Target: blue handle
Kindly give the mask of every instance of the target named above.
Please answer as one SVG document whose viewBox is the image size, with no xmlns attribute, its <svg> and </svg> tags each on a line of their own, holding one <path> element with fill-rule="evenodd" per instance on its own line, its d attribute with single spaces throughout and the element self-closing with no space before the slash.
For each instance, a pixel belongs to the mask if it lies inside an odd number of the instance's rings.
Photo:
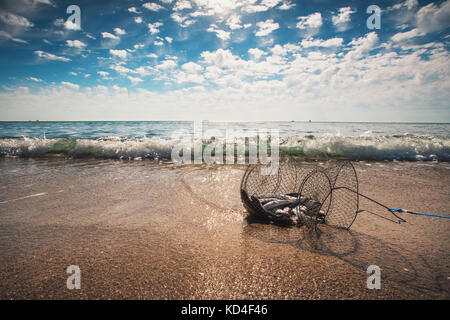
<svg viewBox="0 0 450 320">
<path fill-rule="evenodd" d="M 443 218 L 450 219 L 450 216 L 445 216 L 433 214 L 429 214 L 416 212 L 411 211 L 402 209 L 400 208 L 397 209 L 389 208 L 389 211 L 395 213 L 408 213 L 418 215 L 433 217 Z"/>
</svg>

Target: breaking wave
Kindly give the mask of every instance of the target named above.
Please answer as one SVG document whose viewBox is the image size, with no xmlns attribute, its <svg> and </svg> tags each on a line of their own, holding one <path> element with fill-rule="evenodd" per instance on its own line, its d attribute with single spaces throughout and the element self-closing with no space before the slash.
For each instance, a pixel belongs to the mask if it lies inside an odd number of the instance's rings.
<svg viewBox="0 0 450 320">
<path fill-rule="evenodd" d="M 433 160 L 444 161 L 450 161 L 450 137 L 418 136 L 407 134 L 399 136 L 376 136 L 344 137 L 340 136 L 318 137 L 310 136 L 300 137 L 292 136 L 280 138 L 280 152 L 297 155 L 307 158 L 346 158 L 352 160 L 390 160 L 429 161 Z M 56 139 L 28 138 L 0 138 L 0 155 L 5 156 L 38 158 L 37 157 L 55 156 L 79 158 L 128 159 L 152 159 L 157 158 L 170 159 L 173 148 L 181 143 L 191 143 L 186 141 L 164 139 L 159 137 L 126 139 L 122 138 L 82 139 L 70 139 L 62 138 Z M 204 140 L 203 144 L 204 148 L 209 143 Z"/>
</svg>

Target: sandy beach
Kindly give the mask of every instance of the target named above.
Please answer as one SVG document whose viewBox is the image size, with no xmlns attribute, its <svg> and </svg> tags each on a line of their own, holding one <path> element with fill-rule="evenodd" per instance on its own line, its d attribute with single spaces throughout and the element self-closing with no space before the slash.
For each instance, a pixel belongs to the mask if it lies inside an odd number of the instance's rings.
<svg viewBox="0 0 450 320">
<path fill-rule="evenodd" d="M 320 237 L 312 235 L 303 228 L 283 228 L 272 225 L 247 223 L 239 195 L 239 183 L 246 166 L 191 166 L 175 167 L 171 164 L 152 161 L 29 159 L 4 158 L 0 162 L 0 299 L 406 299 L 450 299 L 450 220 L 402 214 L 407 223 L 398 224 L 393 217 L 371 203 L 363 201 L 360 206 L 377 214 L 361 213 L 349 232 L 321 225 Z M 449 197 L 450 167 L 449 163 L 413 162 L 359 162 L 354 165 L 359 175 L 361 192 L 392 206 L 445 215 L 450 213 Z M 366 286 L 368 265 L 378 265 L 381 269 L 381 290 L 369 290 Z M 66 268 L 77 264 L 81 270 L 81 290 L 68 290 Z"/>
</svg>

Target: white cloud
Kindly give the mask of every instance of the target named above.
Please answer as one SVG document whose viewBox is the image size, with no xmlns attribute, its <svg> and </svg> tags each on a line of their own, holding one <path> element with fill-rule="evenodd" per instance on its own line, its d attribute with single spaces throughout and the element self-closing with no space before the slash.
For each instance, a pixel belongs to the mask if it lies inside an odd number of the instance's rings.
<svg viewBox="0 0 450 320">
<path fill-rule="evenodd" d="M 165 39 L 168 43 L 172 43 L 173 40 L 174 39 L 168 36 L 166 36 Z"/>
<path fill-rule="evenodd" d="M 318 47 L 335 47 L 342 46 L 343 42 L 343 38 L 333 38 L 325 40 L 319 39 L 318 39 L 309 38 L 302 40 L 301 44 L 303 48 Z"/>
<path fill-rule="evenodd" d="M 106 77 L 109 75 L 109 72 L 103 71 L 99 71 L 96 73 L 105 78 Z"/>
<path fill-rule="evenodd" d="M 180 67 L 186 72 L 191 73 L 197 73 L 203 70 L 202 66 L 193 62 L 189 62 L 184 64 Z"/>
<path fill-rule="evenodd" d="M 263 0 L 258 4 L 254 4 L 257 2 L 255 1 L 249 1 L 249 2 L 243 9 L 244 12 L 250 13 L 263 12 L 268 10 L 276 6 L 283 1 L 279 0 Z M 283 2 L 283 8 L 280 9 L 284 10 L 286 6 L 289 6 L 289 4 L 284 4 Z"/>
<path fill-rule="evenodd" d="M 62 85 L 68 88 L 75 90 L 79 90 L 80 86 L 76 84 L 70 83 L 72 82 L 66 82 L 64 81 L 60 83 L 62 84 Z"/>
<path fill-rule="evenodd" d="M 332 22 L 336 27 L 339 31 L 343 31 L 347 30 L 349 23 L 351 20 L 351 14 L 355 13 L 357 11 L 349 7 L 342 7 L 344 8 L 340 8 L 337 14 L 332 16 Z"/>
<path fill-rule="evenodd" d="M 150 66 L 141 66 L 136 69 L 135 69 L 133 73 L 139 74 L 142 77 L 148 76 L 153 73 L 155 73 L 155 68 Z"/>
<path fill-rule="evenodd" d="M 277 44 L 272 48 L 269 50 L 273 53 L 273 57 L 270 57 L 272 60 L 273 58 L 278 59 L 274 56 L 283 56 L 287 54 L 287 49 L 285 47 L 278 44 Z"/>
<path fill-rule="evenodd" d="M 32 4 L 33 6 L 40 3 L 40 4 L 44 4 L 56 7 L 56 6 L 52 1 L 48 0 L 32 0 Z"/>
<path fill-rule="evenodd" d="M 68 30 L 75 30 L 73 31 L 81 30 L 81 26 L 69 20 L 68 19 L 65 23 L 64 21 L 64 28 Z"/>
<path fill-rule="evenodd" d="M 208 0 L 193 0 L 189 2 L 196 5 L 196 10 L 188 15 L 192 17 L 207 16 L 217 15 L 223 17 L 229 16 L 228 15 L 233 12 L 237 12 L 237 9 L 249 3 L 254 3 L 255 0 Z M 187 0 L 181 0 L 180 3 L 186 3 L 182 7 L 188 7 Z"/>
<path fill-rule="evenodd" d="M 165 8 L 160 5 L 156 3 L 150 2 L 146 2 L 148 3 L 144 3 L 142 6 L 147 9 L 152 11 L 156 12 L 162 9 L 164 9 Z"/>
<path fill-rule="evenodd" d="M 63 26 L 65 21 L 61 18 L 58 18 L 52 23 L 56 26 Z"/>
<path fill-rule="evenodd" d="M 101 32 L 102 37 L 104 38 L 116 40 L 119 40 L 121 35 L 125 35 L 126 33 L 126 31 L 120 28 L 116 27 L 113 31 L 114 31 L 115 34 L 114 34 L 107 32 Z"/>
<path fill-rule="evenodd" d="M 417 7 L 419 3 L 418 4 L 418 0 L 406 0 L 403 2 L 401 2 L 387 8 L 387 11 L 398 10 L 404 8 L 408 8 L 406 9 L 411 10 Z"/>
<path fill-rule="evenodd" d="M 439 6 L 433 3 L 431 3 L 419 9 L 416 17 L 417 21 L 417 25 L 420 32 L 425 34 L 436 31 L 443 30 L 449 27 L 450 15 L 450 0 L 447 0 Z"/>
<path fill-rule="evenodd" d="M 111 55 L 116 56 L 120 58 L 125 59 L 127 58 L 127 51 L 125 50 L 118 50 L 110 49 L 109 51 Z"/>
<path fill-rule="evenodd" d="M 32 77 L 27 77 L 27 81 L 28 80 L 36 82 L 42 82 L 43 80 L 38 78 Z"/>
<path fill-rule="evenodd" d="M 171 18 L 178 23 L 182 23 L 183 21 L 187 19 L 186 17 L 182 16 L 178 13 L 175 12 L 171 14 Z"/>
<path fill-rule="evenodd" d="M 279 24 L 277 23 L 275 23 L 273 19 L 267 19 L 269 20 L 258 22 L 257 21 L 256 26 L 260 29 L 254 34 L 257 36 L 265 36 L 269 34 L 273 31 L 279 28 Z"/>
<path fill-rule="evenodd" d="M 173 8 L 174 11 L 181 11 L 185 9 L 191 9 L 192 7 L 190 1 L 186 0 L 178 0 Z"/>
<path fill-rule="evenodd" d="M 402 32 L 398 33 L 391 37 L 392 41 L 397 42 L 406 40 L 423 35 L 419 30 L 418 28 L 405 32 Z"/>
<path fill-rule="evenodd" d="M 342 7 L 344 8 L 340 8 L 338 14 L 332 16 L 332 21 L 334 25 L 336 25 L 348 22 L 351 20 L 350 16 L 351 14 L 357 12 L 350 7 Z"/>
<path fill-rule="evenodd" d="M 320 12 L 316 12 L 307 16 L 301 16 L 297 18 L 297 19 L 301 20 L 297 23 L 296 27 L 300 29 L 315 28 L 320 28 L 322 25 L 322 16 Z"/>
<path fill-rule="evenodd" d="M 233 30 L 242 28 L 241 21 L 240 17 L 236 14 L 233 14 L 227 19 L 226 24 L 229 28 Z"/>
<path fill-rule="evenodd" d="M 125 35 L 126 33 L 126 31 L 122 29 L 117 27 L 117 28 L 114 29 L 115 34 L 120 36 L 121 35 Z"/>
<path fill-rule="evenodd" d="M 41 58 L 48 60 L 60 61 L 65 62 L 71 61 L 71 59 L 65 57 L 59 56 L 39 50 L 34 52 L 36 53 L 35 54 Z"/>
<path fill-rule="evenodd" d="M 238 57 L 234 56 L 230 50 L 219 49 L 213 52 L 205 51 L 201 53 L 201 56 L 205 63 L 213 65 L 220 67 L 231 67 L 235 65 L 236 65 L 237 61 L 239 61 Z"/>
<path fill-rule="evenodd" d="M 257 48 L 250 48 L 248 51 L 248 52 L 253 59 L 257 60 L 261 59 L 259 58 L 265 54 L 265 52 Z"/>
<path fill-rule="evenodd" d="M 133 85 L 137 84 L 143 81 L 141 78 L 134 77 L 130 76 L 126 77 L 130 80 Z"/>
<path fill-rule="evenodd" d="M 189 73 L 181 71 L 179 71 L 175 73 L 173 77 L 173 81 L 177 83 L 195 83 L 199 84 L 204 82 L 205 81 L 204 77 L 200 74 L 196 73 Z"/>
<path fill-rule="evenodd" d="M 269 7 L 267 8 L 271 8 L 276 6 L 281 2 L 283 1 L 279 0 L 262 0 L 261 3 L 263 5 Z"/>
<path fill-rule="evenodd" d="M 102 37 L 104 38 L 108 38 L 116 40 L 120 39 L 119 38 L 119 37 L 115 35 L 108 32 L 101 32 Z"/>
<path fill-rule="evenodd" d="M 18 43 L 27 44 L 28 42 L 22 39 L 18 38 L 16 38 L 12 36 L 8 33 L 6 31 L 0 30 L 0 38 L 4 38 L 12 41 Z"/>
<path fill-rule="evenodd" d="M 185 28 L 195 23 L 197 21 L 193 19 L 188 19 L 188 17 L 187 16 L 183 16 L 177 12 L 173 12 L 171 15 L 171 18 L 176 22 L 180 25 L 178 26 Z M 192 17 L 192 14 L 191 15 Z"/>
<path fill-rule="evenodd" d="M 140 13 L 136 7 L 131 7 L 127 9 L 129 10 L 128 11 L 133 13 L 140 14 L 141 12 Z"/>
<path fill-rule="evenodd" d="M 156 66 L 156 69 L 161 70 L 166 70 L 175 68 L 177 65 L 177 63 L 175 61 L 171 60 L 165 60 L 160 63 L 160 64 Z"/>
<path fill-rule="evenodd" d="M 283 4 L 276 9 L 286 10 L 291 8 L 296 5 L 295 4 L 291 4 L 290 1 L 282 2 L 284 1 L 278 0 L 263 0 L 259 3 L 257 4 L 255 0 L 252 0 L 244 2 L 245 5 L 242 9 L 243 12 L 249 13 L 262 12 L 266 11 L 275 7 L 279 4 L 281 3 Z"/>
<path fill-rule="evenodd" d="M 371 32 L 348 43 L 338 52 L 322 49 L 323 45 L 331 45 L 329 40 L 307 38 L 305 42 L 307 48 L 296 43 L 289 43 L 268 48 L 264 54 L 257 47 L 249 51 L 249 58 L 243 58 L 229 50 L 219 49 L 213 52 L 203 51 L 198 60 L 179 65 L 172 59 L 167 59 L 155 67 L 143 66 L 133 70 L 119 64 L 111 64 L 110 68 L 123 75 L 144 79 L 145 75 L 169 84 L 190 83 L 194 85 L 176 89 L 159 91 L 135 88 L 125 95 L 123 88 L 98 86 L 76 91 L 51 87 L 34 92 L 20 87 L 16 91 L 0 92 L 0 106 L 7 106 L 12 109 L 20 107 L 23 112 L 41 112 L 56 120 L 60 117 L 73 120 L 112 119 L 128 120 L 137 114 L 142 118 L 182 119 L 203 118 L 227 120 L 241 120 L 255 115 L 255 110 L 265 110 L 258 114 L 258 120 L 273 120 L 302 119 L 361 121 L 430 121 L 448 118 L 448 106 L 450 87 L 448 64 L 448 53 L 444 44 L 436 42 L 424 43 L 399 47 L 379 46 L 377 34 Z M 0 109 L 2 120 L 12 116 L 4 109 Z M 332 40 L 337 45 L 341 40 Z M 103 111 L 107 106 L 108 114 Z M 142 106 L 154 106 L 149 109 Z"/>
<path fill-rule="evenodd" d="M 139 24 L 143 22 L 143 19 L 140 17 L 136 17 L 135 16 L 134 21 Z"/>
<path fill-rule="evenodd" d="M 244 7 L 243 11 L 247 13 L 251 13 L 262 12 L 267 11 L 269 8 L 265 6 L 261 5 L 249 5 L 245 7 Z"/>
<path fill-rule="evenodd" d="M 3 23 L 15 26 L 24 27 L 29 28 L 27 27 L 32 27 L 35 25 L 26 18 L 9 12 L 1 11 L 0 14 L 0 19 Z"/>
<path fill-rule="evenodd" d="M 230 32 L 219 29 L 218 29 L 217 25 L 213 24 L 211 24 L 209 28 L 207 30 L 208 32 L 212 32 L 216 33 L 216 36 L 221 39 L 225 41 L 230 39 Z"/>
<path fill-rule="evenodd" d="M 418 0 L 405 0 L 404 5 L 410 10 L 418 6 L 419 3 Z"/>
<path fill-rule="evenodd" d="M 137 73 L 132 70 L 128 68 L 121 66 L 123 65 L 112 64 L 114 65 L 110 65 L 110 69 L 114 70 L 119 73 L 123 75 L 123 74 L 132 73 Z"/>
<path fill-rule="evenodd" d="M 153 58 L 158 58 L 158 55 L 157 55 L 153 53 L 150 53 L 146 55 L 146 57 Z"/>
<path fill-rule="evenodd" d="M 148 26 L 149 30 L 151 34 L 155 34 L 160 32 L 159 27 L 160 27 L 164 24 L 160 22 L 156 22 L 154 23 L 149 23 Z"/>
<path fill-rule="evenodd" d="M 66 40 L 66 43 L 68 47 L 83 48 L 87 46 L 84 42 L 77 40 Z"/>
<path fill-rule="evenodd" d="M 371 32 L 365 35 L 365 37 L 361 37 L 357 39 L 353 39 L 348 45 L 352 46 L 352 50 L 347 53 L 346 57 L 347 57 L 352 60 L 355 60 L 363 58 L 364 54 L 366 54 L 371 50 L 375 48 L 378 42 L 378 36 L 376 32 Z"/>
<path fill-rule="evenodd" d="M 277 8 L 277 9 L 282 10 L 288 10 L 295 6 L 296 6 L 296 4 L 289 1 L 284 1 L 282 5 Z"/>
</svg>

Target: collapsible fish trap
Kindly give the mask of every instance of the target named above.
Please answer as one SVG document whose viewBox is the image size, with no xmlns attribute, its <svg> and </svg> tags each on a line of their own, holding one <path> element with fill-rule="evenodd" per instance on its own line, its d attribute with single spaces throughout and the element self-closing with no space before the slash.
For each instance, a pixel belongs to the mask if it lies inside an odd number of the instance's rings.
<svg viewBox="0 0 450 320">
<path fill-rule="evenodd" d="M 298 226 L 305 225 L 313 227 L 320 223 L 324 223 L 337 227 L 349 229 L 353 223 L 359 210 L 359 201 L 358 178 L 352 163 L 344 161 L 334 163 L 325 169 L 311 163 L 297 163 L 290 158 L 279 163 L 277 168 L 271 169 L 267 165 L 257 164 L 248 167 L 241 181 L 241 198 L 244 206 L 249 213 L 251 219 L 290 226 L 294 225 Z"/>
<path fill-rule="evenodd" d="M 360 209 L 360 197 L 370 201 L 385 209 L 391 214 L 398 219 L 398 223 L 406 221 L 397 214 L 405 213 L 429 217 L 442 218 L 450 220 L 450 216 L 417 212 L 409 210 L 391 208 L 380 202 L 360 193 L 357 173 L 352 163 L 347 161 L 329 162 L 327 167 L 323 168 L 311 163 L 302 163 L 296 162 L 292 159 L 286 158 L 275 167 L 261 164 L 250 165 L 245 172 L 241 182 L 241 199 L 245 208 L 250 213 L 250 219 L 290 226 L 302 226 L 315 227 L 320 223 L 346 229 L 350 228 L 355 220 L 358 213 L 365 211 Z"/>
</svg>

